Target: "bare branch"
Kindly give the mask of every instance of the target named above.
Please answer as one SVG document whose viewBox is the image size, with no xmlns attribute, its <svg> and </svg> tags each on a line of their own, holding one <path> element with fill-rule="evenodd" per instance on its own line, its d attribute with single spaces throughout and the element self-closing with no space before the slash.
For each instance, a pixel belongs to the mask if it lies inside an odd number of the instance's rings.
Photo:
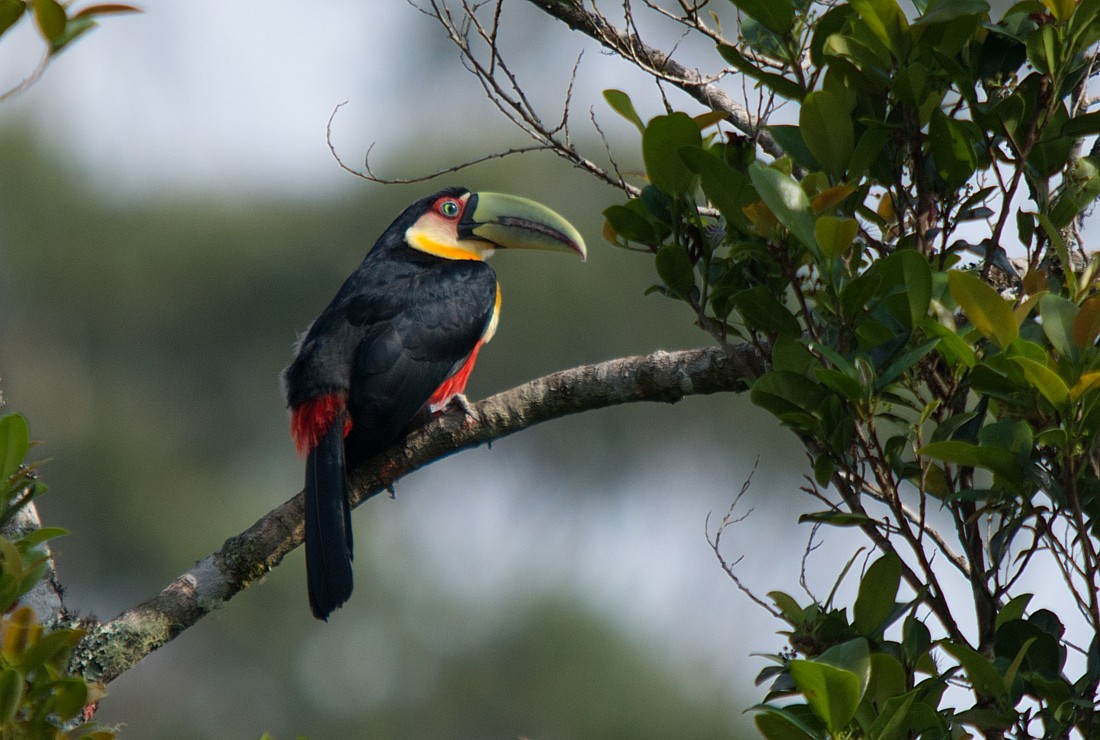
<svg viewBox="0 0 1100 740">
<path fill-rule="evenodd" d="M 405 439 L 353 471 L 349 477 L 353 506 L 391 487 L 393 481 L 438 459 L 518 432 L 540 422 L 588 410 L 641 401 L 676 402 L 690 395 L 744 391 L 747 382 L 764 372 L 764 359 L 753 346 L 739 345 L 635 356 L 579 367 L 544 376 L 474 404 L 468 412 L 437 415 Z M 108 622 L 81 624 L 89 632 L 74 653 L 71 665 L 74 672 L 107 684 L 156 649 L 171 640 L 277 566 L 303 539 L 303 498 L 300 492 L 170 583 L 163 591 Z"/>
<path fill-rule="evenodd" d="M 344 101 L 334 108 L 326 126 L 326 141 L 332 155 L 342 169 L 356 176 L 371 182 L 388 185 L 417 183 L 428 181 L 446 174 L 451 174 L 481 163 L 514 155 L 540 151 L 550 151 L 554 148 L 549 145 L 536 145 L 512 148 L 477 157 L 459 164 L 437 170 L 427 174 L 401 178 L 387 178 L 376 174 L 370 165 L 369 158 L 375 144 L 370 145 L 364 158 L 364 170 L 358 170 L 346 163 L 338 153 L 332 139 L 332 123 L 337 113 L 348 101 Z"/>
<path fill-rule="evenodd" d="M 718 526 L 712 538 L 710 531 L 710 515 L 708 514 L 705 521 L 705 536 L 722 569 L 737 587 L 741 591 L 752 601 L 770 613 L 773 617 L 782 618 L 782 613 L 777 609 L 759 597 L 746 585 L 742 581 L 735 571 L 736 566 L 744 559 L 743 555 L 730 562 L 722 555 L 720 547 L 723 534 L 730 526 L 744 522 L 752 513 L 752 509 L 745 513 L 735 517 L 734 512 L 740 501 L 749 489 L 759 461 L 758 459 L 753 467 Z"/>
<path fill-rule="evenodd" d="M 0 94 L 0 104 L 20 94 L 31 87 L 41 78 L 49 64 L 52 57 L 50 53 L 46 52 L 36 67 L 27 77 L 11 88 Z"/>
<path fill-rule="evenodd" d="M 570 27 L 591 37 L 613 52 L 682 90 L 702 104 L 712 109 L 724 112 L 733 126 L 756 140 L 766 152 L 776 157 L 783 156 L 783 151 L 768 133 L 760 127 L 759 122 L 744 106 L 734 100 L 723 90 L 697 72 L 687 68 L 665 53 L 646 44 L 637 35 L 617 29 L 603 17 L 587 10 L 576 0 L 528 0 L 543 11 Z"/>
</svg>

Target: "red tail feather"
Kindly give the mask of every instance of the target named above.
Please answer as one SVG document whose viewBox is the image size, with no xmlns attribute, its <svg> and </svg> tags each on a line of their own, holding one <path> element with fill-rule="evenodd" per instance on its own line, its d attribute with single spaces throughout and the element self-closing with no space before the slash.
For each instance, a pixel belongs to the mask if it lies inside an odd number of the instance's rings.
<svg viewBox="0 0 1100 740">
<path fill-rule="evenodd" d="M 343 434 L 346 438 L 352 427 L 350 416 L 344 413 L 345 401 L 342 394 L 329 394 L 303 403 L 293 408 L 291 414 L 291 433 L 299 454 L 304 455 L 311 449 L 316 447 L 333 422 L 342 414 L 344 415 L 344 425 Z"/>
</svg>

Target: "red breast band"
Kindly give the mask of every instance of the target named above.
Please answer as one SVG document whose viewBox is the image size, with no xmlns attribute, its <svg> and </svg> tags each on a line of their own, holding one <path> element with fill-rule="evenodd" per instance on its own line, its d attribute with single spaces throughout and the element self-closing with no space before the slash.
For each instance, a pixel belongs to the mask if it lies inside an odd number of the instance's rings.
<svg viewBox="0 0 1100 740">
<path fill-rule="evenodd" d="M 483 343 L 479 341 L 459 370 L 440 385 L 430 398 L 428 402 L 429 408 L 433 413 L 442 409 L 456 395 L 463 393 L 476 361 L 478 353 Z"/>
</svg>

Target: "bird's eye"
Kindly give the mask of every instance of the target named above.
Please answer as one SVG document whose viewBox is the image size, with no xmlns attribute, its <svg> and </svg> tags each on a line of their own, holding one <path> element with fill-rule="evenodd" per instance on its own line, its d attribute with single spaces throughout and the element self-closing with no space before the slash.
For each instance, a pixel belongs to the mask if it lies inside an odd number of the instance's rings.
<svg viewBox="0 0 1100 740">
<path fill-rule="evenodd" d="M 460 207 L 457 201 L 451 200 L 445 200 L 440 204 L 439 209 L 444 216 L 453 218 L 459 214 Z"/>
</svg>

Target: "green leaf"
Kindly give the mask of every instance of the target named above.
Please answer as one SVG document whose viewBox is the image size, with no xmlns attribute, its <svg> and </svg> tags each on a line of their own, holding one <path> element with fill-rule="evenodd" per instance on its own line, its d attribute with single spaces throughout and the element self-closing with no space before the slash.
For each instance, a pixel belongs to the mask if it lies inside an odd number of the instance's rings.
<svg viewBox="0 0 1100 740">
<path fill-rule="evenodd" d="M 642 139 L 643 158 L 650 183 L 659 190 L 669 196 L 676 196 L 686 191 L 691 187 L 693 176 L 681 157 L 680 150 L 685 147 L 701 147 L 702 139 L 697 125 L 687 113 L 675 112 L 669 115 L 654 117 L 645 128 Z"/>
<path fill-rule="evenodd" d="M 1069 295 L 1073 295 L 1077 288 L 1075 276 L 1072 269 L 1072 263 L 1067 246 L 1058 229 L 1045 213 L 1037 213 L 1036 217 L 1047 236 L 1059 259 L 1059 263 L 1062 267 L 1064 283 L 1066 291 Z"/>
<path fill-rule="evenodd" d="M 680 155 L 689 170 L 700 177 L 703 191 L 707 198 L 729 223 L 738 224 L 747 223 L 742 209 L 757 199 L 749 179 L 742 173 L 732 168 L 716 156 L 705 150 L 695 147 L 687 147 L 680 150 Z"/>
<path fill-rule="evenodd" d="M 886 161 L 884 153 L 892 132 L 886 127 L 882 125 L 875 125 L 867 128 L 860 136 L 850 158 L 849 170 L 853 175 L 857 173 L 862 174 L 869 171 L 873 174 L 880 170 L 878 165 Z"/>
<path fill-rule="evenodd" d="M 872 724 L 870 737 L 880 740 L 903 740 L 910 737 L 910 731 L 909 712 L 919 693 L 916 689 L 907 693 L 890 698 L 884 702 L 880 711 Z"/>
<path fill-rule="evenodd" d="M 798 421 L 806 417 L 812 417 L 828 394 L 819 384 L 803 375 L 787 371 L 773 371 L 762 376 L 754 382 L 750 396 L 753 403 L 769 411 L 782 420 Z"/>
<path fill-rule="evenodd" d="M 67 663 L 71 651 L 81 640 L 85 633 L 82 629 L 60 629 L 45 634 L 34 644 L 27 649 L 18 660 L 18 665 L 24 672 L 29 673 L 36 671 L 46 665 L 60 667 Z"/>
<path fill-rule="evenodd" d="M 695 277 L 692 263 L 684 248 L 677 244 L 668 244 L 659 249 L 655 257 L 655 266 L 658 274 L 671 292 L 680 297 L 687 297 L 695 285 Z"/>
<path fill-rule="evenodd" d="M 1023 472 L 1015 454 L 1011 451 L 1004 448 L 979 446 L 971 443 L 957 440 L 944 440 L 930 443 L 918 450 L 918 454 L 969 467 L 983 468 L 992 471 L 996 476 L 1012 480 L 1018 480 Z"/>
<path fill-rule="evenodd" d="M 21 414 L 16 413 L 0 417 L 0 485 L 11 478 L 23 463 L 29 448 L 30 441 L 29 430 L 26 420 Z"/>
<path fill-rule="evenodd" d="M 894 655 L 876 651 L 870 654 L 871 664 L 871 677 L 868 687 L 868 697 L 881 707 L 888 699 L 904 694 L 906 690 L 906 674 L 905 669 L 900 660 Z"/>
<path fill-rule="evenodd" d="M 835 391 L 847 400 L 855 402 L 860 401 L 865 396 L 866 390 L 858 377 L 831 368 L 817 367 L 814 371 L 814 376 L 822 385 Z"/>
<path fill-rule="evenodd" d="M 1069 388 L 1065 381 L 1056 373 L 1045 365 L 1025 357 L 1014 356 L 1010 359 L 1019 366 L 1030 385 L 1038 391 L 1049 402 L 1057 409 L 1061 410 L 1065 408 L 1069 400 Z"/>
<path fill-rule="evenodd" d="M 1076 160 L 1064 175 L 1062 187 L 1056 201 L 1049 211 L 1049 217 L 1054 226 L 1059 229 L 1064 229 L 1100 196 L 1100 161 L 1093 157 L 1086 157 Z"/>
<path fill-rule="evenodd" d="M 799 708 L 808 712 L 809 708 L 805 705 L 790 705 L 782 707 L 763 704 L 751 708 L 758 713 L 754 719 L 756 725 L 762 736 L 767 740 L 819 740 L 823 737 L 820 731 L 811 724 L 812 714 L 808 717 L 800 716 Z"/>
<path fill-rule="evenodd" d="M 788 334 L 778 338 L 772 346 L 771 362 L 773 370 L 783 370 L 790 371 L 809 376 L 812 368 L 820 364 L 817 358 L 813 355 L 805 344 L 796 337 Z"/>
<path fill-rule="evenodd" d="M 848 97 L 824 88 L 808 94 L 803 101 L 799 115 L 799 124 L 802 137 L 811 153 L 828 173 L 839 176 L 843 175 L 847 168 L 855 145 L 855 136 L 851 113 L 851 105 Z"/>
<path fill-rule="evenodd" d="M 827 455 L 824 454 L 817 457 L 813 467 L 815 480 L 820 486 L 824 487 L 829 485 L 836 470 L 835 462 Z"/>
<path fill-rule="evenodd" d="M 54 527 L 44 527 L 30 532 L 19 540 L 19 544 L 29 547 L 33 547 L 55 538 L 70 535 L 69 531 L 62 528 Z"/>
<path fill-rule="evenodd" d="M 903 625 L 902 647 L 907 660 L 911 665 L 916 665 L 919 659 L 926 655 L 931 647 L 930 629 L 923 623 L 911 615 L 905 618 Z"/>
<path fill-rule="evenodd" d="M 898 59 L 904 57 L 908 50 L 908 23 L 902 10 L 895 0 L 851 0 L 851 5 L 861 19 L 884 46 Z"/>
<path fill-rule="evenodd" d="M 1039 302 L 1040 315 L 1042 319 L 1042 329 L 1056 352 L 1063 357 L 1070 358 L 1076 358 L 1078 353 L 1078 347 L 1073 337 L 1074 327 L 1078 312 L 1077 305 L 1063 297 L 1048 293 L 1041 298 Z"/>
<path fill-rule="evenodd" d="M 815 223 L 809 199 L 796 180 L 789 175 L 772 168 L 754 162 L 748 169 L 749 177 L 764 203 L 787 230 L 815 253 L 820 253 L 814 231 Z"/>
<path fill-rule="evenodd" d="M 744 13 L 759 22 L 771 31 L 781 36 L 785 34 L 791 29 L 793 22 L 793 5 L 791 0 L 732 0 L 733 4 Z"/>
<path fill-rule="evenodd" d="M 83 708 L 87 702 L 88 694 L 88 688 L 84 681 L 78 678 L 62 678 L 51 683 L 51 687 L 53 711 L 63 721 L 68 721 L 75 717 Z"/>
<path fill-rule="evenodd" d="M 23 699 L 25 680 L 20 672 L 12 668 L 6 668 L 0 675 L 0 725 L 8 727 L 16 715 Z"/>
<path fill-rule="evenodd" d="M 930 305 L 932 290 L 932 273 L 927 258 L 912 249 L 902 249 L 876 263 L 872 269 L 883 278 L 882 290 L 890 296 L 885 301 L 895 316 L 908 328 L 913 327 L 926 316 Z"/>
<path fill-rule="evenodd" d="M 1059 103 L 1049 117 L 1044 128 L 1044 136 L 1033 146 L 1026 162 L 1037 171 L 1032 176 L 1051 177 L 1060 172 L 1066 165 L 1076 142 L 1075 138 L 1060 136 L 1061 128 L 1068 119 L 1068 111 L 1063 103 Z M 1049 25 L 1043 29 L 1050 29 Z"/>
<path fill-rule="evenodd" d="M 970 138 L 962 124 L 948 117 L 941 109 L 937 108 L 932 111 L 929 129 L 929 142 L 937 173 L 951 187 L 959 187 L 970 178 L 977 166 L 977 160 Z"/>
<path fill-rule="evenodd" d="M 653 245 L 659 241 L 654 226 L 643 216 L 634 209 L 620 205 L 613 205 L 604 210 L 603 214 L 611 228 L 616 234 L 624 239 L 646 245 Z"/>
<path fill-rule="evenodd" d="M 984 425 L 977 434 L 980 445 L 998 447 L 1012 451 L 1021 460 L 1026 460 L 1030 456 L 1034 442 L 1034 434 L 1029 423 L 1021 419 L 1010 418 Z"/>
<path fill-rule="evenodd" d="M 879 292 L 883 282 L 882 277 L 873 267 L 863 274 L 858 276 L 847 285 L 842 288 L 840 298 L 841 309 L 844 316 L 850 318 L 857 318 L 862 315 L 866 306 Z"/>
<path fill-rule="evenodd" d="M 814 711 L 831 731 L 835 732 L 844 727 L 854 715 L 859 701 L 859 686 L 857 677 L 852 673 L 826 664 L 803 660 L 791 660 L 790 673 L 797 687 L 803 694 Z"/>
<path fill-rule="evenodd" d="M 791 660 L 790 665 L 791 677 L 817 716 L 821 718 L 830 731 L 837 732 L 846 726 L 855 715 L 870 676 L 870 658 L 866 640 L 856 639 L 829 649 L 816 660 Z"/>
<path fill-rule="evenodd" d="M 824 255 L 830 258 L 836 258 L 843 257 L 847 252 L 858 231 L 859 225 L 856 219 L 848 217 L 839 217 L 826 214 L 817 218 L 815 225 L 815 237 Z"/>
<path fill-rule="evenodd" d="M 93 18 L 86 17 L 78 19 L 69 19 L 62 34 L 51 40 L 51 54 L 56 54 L 80 36 L 98 26 L 98 24 Z"/>
<path fill-rule="evenodd" d="M 1002 348 L 1007 347 L 1020 334 L 1010 302 L 1004 299 L 990 286 L 971 273 L 953 270 L 948 272 L 948 285 L 950 292 L 973 325 L 987 338 L 995 339 Z"/>
<path fill-rule="evenodd" d="M 900 583 L 901 571 L 901 562 L 896 554 L 886 553 L 872 564 L 867 570 L 860 584 L 858 595 L 853 608 L 853 625 L 860 634 L 869 637 L 876 637 L 887 626 L 886 621 L 895 610 L 895 600 Z"/>
<path fill-rule="evenodd" d="M 32 9 L 38 26 L 43 36 L 51 43 L 60 38 L 64 32 L 68 19 L 64 7 L 55 0 L 32 0 Z"/>
<path fill-rule="evenodd" d="M 806 145 L 798 126 L 792 125 L 770 125 L 766 128 L 780 147 L 794 162 L 808 170 L 815 171 L 821 169 L 821 165 L 812 154 Z"/>
<path fill-rule="evenodd" d="M 784 592 L 776 591 L 772 591 L 767 594 L 773 601 L 782 614 L 784 619 L 793 625 L 800 622 L 803 614 L 803 610 L 793 598 Z"/>
<path fill-rule="evenodd" d="M 772 335 L 798 336 L 801 332 L 801 327 L 796 317 L 772 295 L 767 286 L 759 285 L 752 288 L 741 291 L 731 296 L 730 303 L 738 312 L 749 328 Z"/>
<path fill-rule="evenodd" d="M 895 96 L 902 102 L 916 108 L 922 105 L 928 93 L 929 70 L 927 66 L 919 62 L 915 61 L 900 69 L 892 81 L 892 90 Z"/>
<path fill-rule="evenodd" d="M 17 22 L 27 10 L 27 6 L 20 0 L 0 0 L 0 34 L 2 34 Z"/>
<path fill-rule="evenodd" d="M 1041 0 L 1043 5 L 1046 6 L 1057 21 L 1067 21 L 1072 15 L 1076 4 L 1075 0 Z"/>
<path fill-rule="evenodd" d="M 645 126 L 635 109 L 631 99 L 628 94 L 620 90 L 614 89 L 608 89 L 603 91 L 603 96 L 611 108 L 626 120 L 636 126 L 640 132 L 644 133 Z"/>
<path fill-rule="evenodd" d="M 914 26 L 952 23 L 960 18 L 976 15 L 983 15 L 989 11 L 989 4 L 984 0 L 946 0 L 927 4 L 931 6 L 926 8 L 918 19 L 914 22 Z"/>
<path fill-rule="evenodd" d="M 817 523 L 840 527 L 858 526 L 875 522 L 865 514 L 854 513 L 837 510 L 826 510 L 826 511 L 806 513 L 800 515 L 797 523 Z M 827 479 L 823 485 L 828 484 Z"/>
<path fill-rule="evenodd" d="M 965 672 L 967 677 L 978 693 L 998 699 L 1007 697 L 1007 691 L 1003 679 L 988 659 L 967 646 L 947 641 L 940 641 L 940 645 L 944 651 L 956 658 Z"/>
<path fill-rule="evenodd" d="M 1031 602 L 1033 594 L 1022 594 L 1012 599 L 997 612 L 997 621 L 993 623 L 997 630 L 1014 619 L 1021 619 L 1024 615 L 1024 611 Z"/>
<path fill-rule="evenodd" d="M 1100 111 L 1094 111 L 1073 117 L 1062 126 L 1060 135 L 1072 137 L 1081 137 L 1091 135 L 1100 134 Z"/>
<path fill-rule="evenodd" d="M 879 390 L 885 389 L 891 383 L 907 371 L 915 368 L 920 360 L 942 342 L 941 337 L 936 337 L 906 351 L 891 361 L 878 375 L 875 386 Z"/>
<path fill-rule="evenodd" d="M 1061 45 L 1056 28 L 1052 25 L 1043 25 L 1028 37 L 1026 45 L 1028 59 L 1038 72 L 1043 75 L 1051 75 L 1059 68 L 1061 55 L 1059 49 Z"/>
</svg>

